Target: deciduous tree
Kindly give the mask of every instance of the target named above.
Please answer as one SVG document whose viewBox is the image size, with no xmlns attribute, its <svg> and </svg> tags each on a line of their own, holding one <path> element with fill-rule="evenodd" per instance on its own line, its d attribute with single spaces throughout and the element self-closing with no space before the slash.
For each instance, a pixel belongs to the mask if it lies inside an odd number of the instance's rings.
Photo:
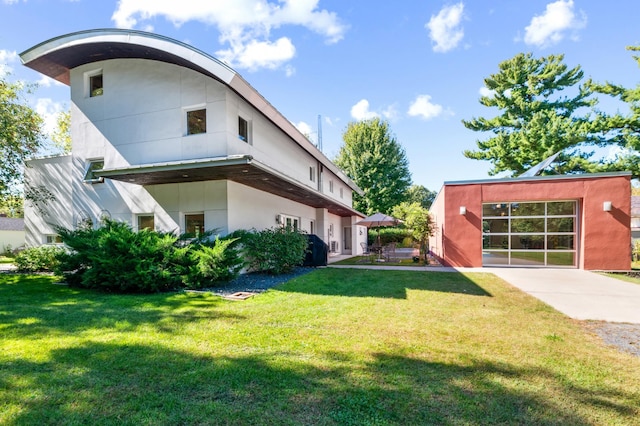
<svg viewBox="0 0 640 426">
<path fill-rule="evenodd" d="M 407 202 L 410 203 L 418 203 L 422 208 L 429 209 L 434 200 L 437 195 L 437 192 L 431 191 L 422 185 L 418 185 L 414 184 L 409 187 L 406 194 Z"/>
<path fill-rule="evenodd" d="M 378 212 L 389 213 L 394 206 L 405 200 L 407 190 L 411 183 L 411 177 L 405 152 L 401 145 L 391 133 L 388 122 L 377 118 L 349 123 L 343 135 L 344 144 L 334 162 L 364 191 L 364 197 L 354 193 L 353 205 L 355 209 L 367 214 Z"/>
<path fill-rule="evenodd" d="M 12 83 L 7 81 L 5 77 L 0 76 L 0 196 L 3 196 L 15 190 L 15 185 L 22 181 L 24 164 L 27 158 L 37 152 L 43 143 L 42 124 L 42 118 L 27 103 L 25 99 L 25 93 L 29 93 L 31 88 L 20 83 Z"/>
</svg>

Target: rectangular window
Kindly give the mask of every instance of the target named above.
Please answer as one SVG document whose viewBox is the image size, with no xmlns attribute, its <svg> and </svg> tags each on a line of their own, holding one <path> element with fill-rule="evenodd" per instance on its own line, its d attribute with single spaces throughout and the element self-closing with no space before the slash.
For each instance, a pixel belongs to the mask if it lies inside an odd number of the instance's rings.
<svg viewBox="0 0 640 426">
<path fill-rule="evenodd" d="M 88 77 L 89 93 L 89 97 L 95 97 L 103 95 L 103 77 L 102 72 L 98 74 L 91 75 Z"/>
<path fill-rule="evenodd" d="M 188 236 L 197 238 L 203 233 L 205 229 L 204 224 L 204 214 L 200 213 L 201 214 L 189 214 L 185 215 L 185 232 Z"/>
<path fill-rule="evenodd" d="M 60 236 L 56 234 L 51 234 L 53 235 L 46 235 L 46 244 L 62 244 L 63 242 Z"/>
<path fill-rule="evenodd" d="M 206 109 L 200 109 L 196 110 L 187 111 L 187 135 L 199 134 L 206 133 Z"/>
<path fill-rule="evenodd" d="M 300 228 L 299 223 L 300 225 L 300 219 L 297 217 L 290 216 L 282 214 L 280 216 L 280 222 L 281 226 L 289 229 L 296 230 L 296 231 Z"/>
<path fill-rule="evenodd" d="M 99 183 L 103 182 L 103 178 L 95 176 L 95 171 L 104 169 L 104 159 L 94 159 L 89 161 L 85 173 L 83 180 L 88 183 Z"/>
<path fill-rule="evenodd" d="M 243 118 L 242 117 L 238 117 L 238 138 L 245 142 L 250 143 L 249 136 L 249 122 Z"/>
<path fill-rule="evenodd" d="M 310 165 L 309 171 L 310 175 L 309 173 L 310 180 L 311 182 L 315 182 L 316 177 L 315 179 L 316 174 L 315 167 L 311 166 Z"/>
<path fill-rule="evenodd" d="M 334 190 L 333 185 L 333 180 L 330 180 L 329 183 L 329 192 L 332 193 L 333 193 Z"/>
<path fill-rule="evenodd" d="M 340 188 L 339 192 L 340 196 L 340 198 L 343 198 L 343 188 Z"/>
<path fill-rule="evenodd" d="M 154 216 L 152 215 L 139 215 L 137 219 L 138 225 L 138 231 L 145 229 L 154 230 L 155 228 L 154 220 Z"/>
</svg>

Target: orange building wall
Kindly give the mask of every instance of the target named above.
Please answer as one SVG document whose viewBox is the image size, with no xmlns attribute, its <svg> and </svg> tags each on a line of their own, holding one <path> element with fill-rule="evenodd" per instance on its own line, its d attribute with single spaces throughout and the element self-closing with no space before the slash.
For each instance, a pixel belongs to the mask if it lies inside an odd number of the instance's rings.
<svg viewBox="0 0 640 426">
<path fill-rule="evenodd" d="M 576 177 L 503 181 L 475 183 L 445 184 L 432 207 L 438 229 L 430 241 L 431 248 L 442 263 L 449 266 L 472 267 L 482 266 L 482 204 L 493 202 L 577 200 L 579 206 L 578 267 L 590 270 L 628 270 L 630 266 L 630 176 L 592 176 L 582 178 Z M 611 212 L 603 211 L 603 201 L 612 201 L 613 208 Z M 466 206 L 466 215 L 460 215 L 460 206 Z"/>
</svg>

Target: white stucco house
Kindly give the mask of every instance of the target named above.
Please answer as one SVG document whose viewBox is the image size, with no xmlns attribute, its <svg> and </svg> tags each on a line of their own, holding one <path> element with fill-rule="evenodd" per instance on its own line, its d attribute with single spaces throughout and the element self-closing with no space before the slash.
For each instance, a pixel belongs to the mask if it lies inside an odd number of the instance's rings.
<svg viewBox="0 0 640 426">
<path fill-rule="evenodd" d="M 235 71 L 216 59 L 186 44 L 159 35 L 131 30 L 101 29 L 73 33 L 48 40 L 27 50 L 20 55 L 25 65 L 70 87 L 72 151 L 70 155 L 31 160 L 26 172 L 26 183 L 31 186 L 44 185 L 55 195 L 55 201 L 25 206 L 26 245 L 31 246 L 55 242 L 55 224 L 71 228 L 88 219 L 97 224 L 102 215 L 129 222 L 135 229 L 149 228 L 182 233 L 218 229 L 222 235 L 238 229 L 261 229 L 287 224 L 317 235 L 328 244 L 330 251 L 341 254 L 358 254 L 361 242 L 366 241 L 366 228 L 354 224 L 364 216 L 352 208 L 352 193 L 362 191 L 280 113 Z"/>
</svg>

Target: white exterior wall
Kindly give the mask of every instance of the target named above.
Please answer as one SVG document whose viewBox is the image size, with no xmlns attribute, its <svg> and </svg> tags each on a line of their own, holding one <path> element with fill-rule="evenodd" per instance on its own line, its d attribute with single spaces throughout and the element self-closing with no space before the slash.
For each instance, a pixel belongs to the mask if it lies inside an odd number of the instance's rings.
<svg viewBox="0 0 640 426">
<path fill-rule="evenodd" d="M 275 216 L 281 214 L 300 218 L 301 229 L 309 232 L 311 221 L 315 223 L 315 233 L 329 244 L 336 240 L 339 252 L 343 249 L 343 219 L 321 209 L 317 209 L 230 181 L 214 181 L 142 186 L 107 179 L 102 183 L 87 183 L 83 180 L 89 160 L 103 158 L 105 168 L 245 154 L 314 189 L 319 187 L 319 162 L 270 121 L 222 83 L 191 70 L 165 63 L 138 59 L 118 59 L 83 65 L 71 71 L 71 130 L 73 145 L 71 156 L 33 161 L 34 169 L 30 174 L 34 183 L 46 183 L 58 200 L 49 204 L 50 214 L 42 218 L 36 213 L 28 213 L 26 222 L 28 245 L 44 244 L 44 235 L 55 233 L 51 222 L 71 229 L 84 219 L 89 218 L 96 224 L 104 216 L 130 223 L 135 229 L 138 215 L 154 214 L 156 230 L 184 232 L 184 214 L 204 213 L 206 230 L 217 229 L 223 234 L 239 229 L 276 227 Z M 324 167 L 322 193 L 351 207 L 352 190 L 330 171 Z M 207 130 L 206 134 L 186 135 L 186 110 L 207 109 Z M 88 97 L 88 76 L 101 71 L 103 78 L 103 96 Z M 238 139 L 238 115 L 249 121 L 250 143 Z M 310 166 L 316 169 L 315 179 L 310 179 Z M 333 192 L 329 190 L 329 179 L 334 181 Z"/>
<path fill-rule="evenodd" d="M 0 232 L 0 253 L 4 253 L 9 247 L 12 250 L 16 249 L 25 245 L 25 231 L 13 231 L 5 230 Z"/>
<path fill-rule="evenodd" d="M 46 243 L 45 235 L 56 235 L 55 224 L 71 229 L 73 223 L 71 177 L 70 171 L 72 162 L 71 156 L 60 156 L 29 161 L 25 171 L 25 184 L 31 187 L 45 186 L 56 200 L 38 204 L 40 209 L 31 201 L 25 199 L 25 246 L 30 247 L 37 246 Z"/>
</svg>

